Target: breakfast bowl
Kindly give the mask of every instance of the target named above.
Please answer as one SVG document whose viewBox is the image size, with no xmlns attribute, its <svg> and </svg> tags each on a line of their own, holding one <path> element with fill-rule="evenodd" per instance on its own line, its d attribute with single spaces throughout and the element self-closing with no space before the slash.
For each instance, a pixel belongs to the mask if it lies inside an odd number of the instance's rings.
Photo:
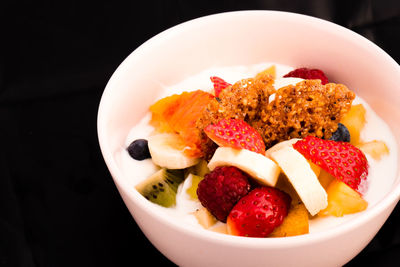
<svg viewBox="0 0 400 267">
<path fill-rule="evenodd" d="M 397 79 L 400 75 L 400 67 L 388 54 L 367 39 L 341 26 L 313 17 L 285 12 L 269 11 L 238 11 L 218 14 L 195 19 L 173 27 L 155 36 L 140 46 L 125 59 L 111 77 L 102 96 L 98 113 L 98 137 L 103 156 L 117 188 L 132 216 L 151 243 L 170 260 L 180 266 L 340 266 L 351 260 L 367 245 L 380 229 L 398 202 L 400 194 L 399 160 L 397 156 L 400 138 L 400 90 Z M 390 177 L 381 181 L 382 186 L 377 189 L 369 188 L 373 193 L 367 209 L 353 216 L 346 216 L 337 223 L 330 224 L 304 235 L 276 238 L 263 238 L 241 237 L 219 233 L 196 227 L 160 211 L 159 207 L 146 199 L 135 189 L 135 180 L 147 177 L 155 170 L 150 163 L 126 159 L 127 136 L 145 137 L 143 132 L 132 133 L 132 128 L 148 114 L 149 108 L 169 87 L 206 69 L 253 65 L 264 62 L 272 62 L 289 66 L 307 66 L 321 69 L 333 80 L 344 84 L 364 99 L 388 126 L 394 137 L 394 142 L 388 147 L 394 158 L 393 168 L 385 176 Z"/>
</svg>

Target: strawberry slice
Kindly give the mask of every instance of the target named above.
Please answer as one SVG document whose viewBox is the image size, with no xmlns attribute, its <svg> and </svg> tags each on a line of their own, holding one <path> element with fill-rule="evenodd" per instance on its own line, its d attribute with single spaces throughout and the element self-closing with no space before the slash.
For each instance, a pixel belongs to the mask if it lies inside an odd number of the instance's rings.
<svg viewBox="0 0 400 267">
<path fill-rule="evenodd" d="M 328 83 L 328 80 L 324 72 L 318 69 L 301 68 L 297 68 L 299 69 L 296 69 L 283 76 L 284 77 L 293 77 L 307 79 L 319 79 L 321 80 L 321 84 L 325 85 L 324 84 Z"/>
<path fill-rule="evenodd" d="M 286 193 L 276 188 L 270 187 L 260 187 L 255 189 L 254 189 L 247 195 L 241 198 L 237 204 L 233 208 L 229 214 L 227 220 L 227 228 L 229 234 L 240 236 L 257 237 L 267 237 L 277 226 L 281 225 L 289 210 L 291 202 L 291 197 Z"/>
<path fill-rule="evenodd" d="M 368 174 L 368 163 L 365 156 L 361 150 L 347 142 L 340 142 L 320 139 L 312 136 L 307 136 L 307 137 L 297 142 L 292 146 L 306 158 L 314 163 L 356 191 L 361 194 L 365 192 L 366 188 L 366 182 Z"/>
<path fill-rule="evenodd" d="M 227 87 L 231 85 L 231 84 L 227 82 L 221 78 L 220 78 L 216 76 L 209 77 L 212 82 L 214 87 L 215 95 L 217 97 L 219 97 L 220 92 Z"/>
<path fill-rule="evenodd" d="M 237 119 L 224 119 L 215 124 L 211 124 L 204 128 L 204 130 L 208 137 L 221 147 L 230 147 L 240 149 L 246 149 L 258 153 L 265 154 L 265 145 L 261 136 L 258 132 L 244 121 Z"/>
</svg>

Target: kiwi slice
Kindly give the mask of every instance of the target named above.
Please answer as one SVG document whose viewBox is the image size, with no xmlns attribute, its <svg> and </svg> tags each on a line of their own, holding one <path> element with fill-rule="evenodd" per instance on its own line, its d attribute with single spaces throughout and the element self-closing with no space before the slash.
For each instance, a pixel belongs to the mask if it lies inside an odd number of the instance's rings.
<svg viewBox="0 0 400 267">
<path fill-rule="evenodd" d="M 191 181 L 192 183 L 190 187 L 188 187 L 186 191 L 188 195 L 189 195 L 192 200 L 198 200 L 197 191 L 198 186 L 199 182 L 205 177 L 200 176 L 190 173 L 187 178 L 187 179 L 191 179 Z"/>
<path fill-rule="evenodd" d="M 170 207 L 176 205 L 176 195 L 179 184 L 184 180 L 184 170 L 172 170 L 163 168 L 158 171 L 142 182 L 135 187 L 138 191 L 141 194 L 147 199 L 152 202 L 165 207 Z"/>
<path fill-rule="evenodd" d="M 210 171 L 207 165 L 208 163 L 203 158 L 199 163 L 187 169 L 187 174 L 188 172 L 187 178 L 192 180 L 192 184 L 191 185 L 186 191 L 192 200 L 198 200 L 197 194 L 197 190 L 199 182 L 203 179 L 206 174 L 210 173 Z"/>
<path fill-rule="evenodd" d="M 210 171 L 207 165 L 209 163 L 203 159 L 201 159 L 197 164 L 189 168 L 188 167 L 188 172 L 198 176 L 204 177 L 206 174 L 210 173 Z"/>
</svg>

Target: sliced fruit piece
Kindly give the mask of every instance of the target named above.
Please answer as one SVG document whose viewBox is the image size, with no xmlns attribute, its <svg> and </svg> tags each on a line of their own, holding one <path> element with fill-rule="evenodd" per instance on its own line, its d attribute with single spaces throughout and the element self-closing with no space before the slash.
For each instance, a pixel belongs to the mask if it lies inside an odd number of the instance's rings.
<svg viewBox="0 0 400 267">
<path fill-rule="evenodd" d="M 208 165 L 207 161 L 203 159 L 201 159 L 198 164 L 197 164 L 193 166 L 189 169 L 189 172 L 194 174 L 195 175 L 203 177 L 206 176 L 204 175 L 210 172 L 210 170 L 207 165 Z"/>
<path fill-rule="evenodd" d="M 350 143 L 354 145 L 356 145 L 361 141 L 360 138 L 360 133 L 364 126 L 366 122 L 365 116 L 366 112 L 365 108 L 362 104 L 352 105 L 348 113 L 345 114 L 341 120 L 341 123 L 346 126 L 350 133 Z"/>
<path fill-rule="evenodd" d="M 365 192 L 367 183 L 366 182 L 368 174 L 368 163 L 365 156 L 361 150 L 349 143 L 345 142 L 339 142 L 321 139 L 311 136 L 307 136 L 307 137 L 295 143 L 293 147 L 308 159 L 310 160 L 331 174 L 337 179 L 341 180 L 361 194 Z"/>
<path fill-rule="evenodd" d="M 290 208 L 288 214 L 283 221 L 281 225 L 275 228 L 273 232 L 268 237 L 283 237 L 300 235 L 309 233 L 309 222 L 308 213 L 306 208 L 304 204 L 300 202 L 301 203 L 297 203 Z"/>
<path fill-rule="evenodd" d="M 212 170 L 219 166 L 234 166 L 240 169 L 245 172 L 261 184 L 265 185 L 274 186 L 276 184 L 280 171 L 279 167 L 273 161 L 266 157 L 258 153 L 253 152 L 245 149 L 236 149 L 228 147 L 219 147 L 215 152 L 208 165 L 209 169 Z"/>
<path fill-rule="evenodd" d="M 350 214 L 359 212 L 364 210 L 368 207 L 368 202 L 363 199 L 360 194 L 348 186 L 344 183 L 336 179 L 334 179 L 330 184 L 327 189 L 328 199 L 328 207 L 320 212 L 321 215 L 332 215 L 338 217 L 340 217 L 346 214 Z"/>
<path fill-rule="evenodd" d="M 216 97 L 219 97 L 220 92 L 224 89 L 229 86 L 231 86 L 231 84 L 226 82 L 226 81 L 221 78 L 220 78 L 216 76 L 214 76 L 210 77 L 211 82 L 212 81 L 214 89 L 214 93 Z"/>
<path fill-rule="evenodd" d="M 228 234 L 227 229 L 227 227 L 225 223 L 221 223 L 217 224 L 209 228 L 209 230 L 219 233 L 226 234 Z"/>
<path fill-rule="evenodd" d="M 175 132 L 181 137 L 186 147 L 184 153 L 191 157 L 200 157 L 204 154 L 201 149 L 202 137 L 202 131 L 196 125 L 198 119 L 199 119 L 209 103 L 214 97 L 212 94 L 199 90 L 195 91 L 185 92 L 179 95 L 173 95 L 162 99 L 158 101 L 149 108 L 152 114 L 151 124 L 160 132 Z"/>
<path fill-rule="evenodd" d="M 221 147 L 230 147 L 238 149 L 246 149 L 255 152 L 263 154 L 265 153 L 265 145 L 261 136 L 256 130 L 244 121 L 239 119 L 222 119 L 215 124 L 211 124 L 204 128 L 204 132 L 206 133 L 208 137 Z"/>
<path fill-rule="evenodd" d="M 287 193 L 291 196 L 292 200 L 292 203 L 302 202 L 296 191 L 293 187 L 292 185 L 285 174 L 282 171 L 279 176 L 278 180 L 275 186 L 277 188 Z"/>
<path fill-rule="evenodd" d="M 386 144 L 382 141 L 380 141 L 374 140 L 369 142 L 363 143 L 359 143 L 357 146 L 360 150 L 369 155 L 374 159 L 376 160 L 380 160 L 382 156 L 390 154 L 389 153 L 389 149 Z"/>
<path fill-rule="evenodd" d="M 290 196 L 284 192 L 276 188 L 270 187 L 259 187 L 254 189 L 247 195 L 240 199 L 240 201 L 234 206 L 227 219 L 227 225 L 228 233 L 232 235 L 254 237 L 266 237 L 277 227 L 281 224 L 286 216 L 287 216 L 291 201 Z"/>
<path fill-rule="evenodd" d="M 279 144 L 280 148 L 278 149 L 272 147 L 270 151 L 267 153 L 279 166 L 285 174 L 311 215 L 315 215 L 322 209 L 326 208 L 327 204 L 327 196 L 325 191 L 319 182 L 317 177 L 307 159 L 290 145 L 283 146 Z"/>
<path fill-rule="evenodd" d="M 335 178 L 335 177 L 331 175 L 331 174 L 326 171 L 322 169 L 321 170 L 320 175 L 318 177 L 319 181 L 322 186 L 326 190 L 329 185 Z"/>
<path fill-rule="evenodd" d="M 265 153 L 266 156 L 270 158 L 272 157 L 270 156 L 272 152 L 277 151 L 283 148 L 284 147 L 288 146 L 292 147 L 292 145 L 302 139 L 296 138 L 292 138 L 294 139 L 291 139 L 284 141 L 281 142 L 268 149 Z M 309 160 L 308 163 L 309 163 L 311 168 L 317 177 L 319 176 L 321 169 L 321 168 Z"/>
<path fill-rule="evenodd" d="M 265 155 L 268 157 L 270 157 L 271 153 L 274 152 L 275 152 L 285 147 L 290 146 L 291 146 L 298 141 L 302 140 L 299 138 L 293 138 L 288 140 L 280 142 L 271 147 L 267 150 L 266 149 Z"/>
<path fill-rule="evenodd" d="M 206 209 L 208 208 L 202 207 L 204 208 L 197 209 L 194 213 L 194 215 L 201 226 L 202 226 L 206 229 L 207 229 L 214 225 L 217 221 L 215 217 Z"/>
<path fill-rule="evenodd" d="M 192 182 L 190 187 L 188 187 L 186 191 L 188 195 L 189 195 L 192 200 L 198 200 L 197 191 L 198 185 L 199 183 L 204 177 L 192 174 L 191 172 L 186 179 L 190 179 L 191 181 Z"/>
<path fill-rule="evenodd" d="M 159 132 L 172 132 L 174 131 L 169 124 L 169 122 L 167 119 L 167 114 L 166 114 L 169 109 L 176 109 L 178 105 L 178 102 L 181 97 L 180 95 L 175 94 L 170 96 L 163 98 L 159 100 L 151 106 L 150 107 L 149 109 L 152 114 L 152 117 L 150 123 Z"/>
<path fill-rule="evenodd" d="M 277 66 L 273 65 L 264 70 L 256 74 L 255 79 L 260 79 L 266 75 L 270 75 L 274 80 L 276 77 L 276 67 Z"/>
<path fill-rule="evenodd" d="M 151 176 L 137 185 L 135 187 L 141 195 L 142 195 L 147 199 L 152 202 L 165 207 L 170 207 L 176 205 L 176 195 L 179 184 L 184 180 L 184 170 L 170 170 L 162 168 Z"/>
<path fill-rule="evenodd" d="M 187 169 L 186 170 L 187 175 L 188 174 L 186 179 L 190 179 L 191 181 L 191 186 L 187 188 L 186 192 L 190 197 L 193 200 L 198 200 L 197 192 L 198 184 L 204 178 L 206 174 L 210 173 L 210 171 L 207 165 L 208 164 L 206 160 L 202 159 L 200 159 L 199 163 Z"/>
<path fill-rule="evenodd" d="M 156 165 L 170 169 L 183 169 L 197 164 L 200 160 L 199 158 L 189 157 L 184 152 L 186 148 L 184 144 L 179 135 L 172 133 L 162 133 L 153 135 L 148 138 L 148 145 L 152 160 Z"/>
<path fill-rule="evenodd" d="M 283 76 L 284 77 L 296 77 L 306 79 L 317 79 L 321 80 L 321 84 L 325 84 L 328 83 L 328 80 L 324 72 L 318 69 L 301 68 L 297 68 L 299 69 L 296 69 Z"/>
</svg>

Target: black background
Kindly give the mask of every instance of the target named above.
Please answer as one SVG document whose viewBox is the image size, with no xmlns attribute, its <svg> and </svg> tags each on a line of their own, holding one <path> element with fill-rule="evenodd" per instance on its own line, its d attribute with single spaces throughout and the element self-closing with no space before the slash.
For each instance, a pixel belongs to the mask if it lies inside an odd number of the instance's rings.
<svg viewBox="0 0 400 267">
<path fill-rule="evenodd" d="M 143 235 L 125 207 L 115 187 L 99 150 L 96 128 L 97 109 L 103 89 L 115 69 L 135 48 L 152 36 L 172 26 L 196 17 L 227 11 L 252 9 L 281 10 L 306 14 L 329 20 L 358 32 L 377 44 L 400 63 L 400 4 L 396 1 L 307 1 L 267 0 L 239 1 L 232 0 L 218 1 L 150 0 L 138 2 L 132 0 L 128 3 L 70 1 L 60 2 L 21 1 L 2 3 L 2 13 L 0 87 L 0 266 L 132 266 L 148 264 L 164 266 L 173 265 L 152 246 Z M 400 266 L 400 217 L 399 205 L 375 238 L 348 266 L 368 265 Z"/>
</svg>

